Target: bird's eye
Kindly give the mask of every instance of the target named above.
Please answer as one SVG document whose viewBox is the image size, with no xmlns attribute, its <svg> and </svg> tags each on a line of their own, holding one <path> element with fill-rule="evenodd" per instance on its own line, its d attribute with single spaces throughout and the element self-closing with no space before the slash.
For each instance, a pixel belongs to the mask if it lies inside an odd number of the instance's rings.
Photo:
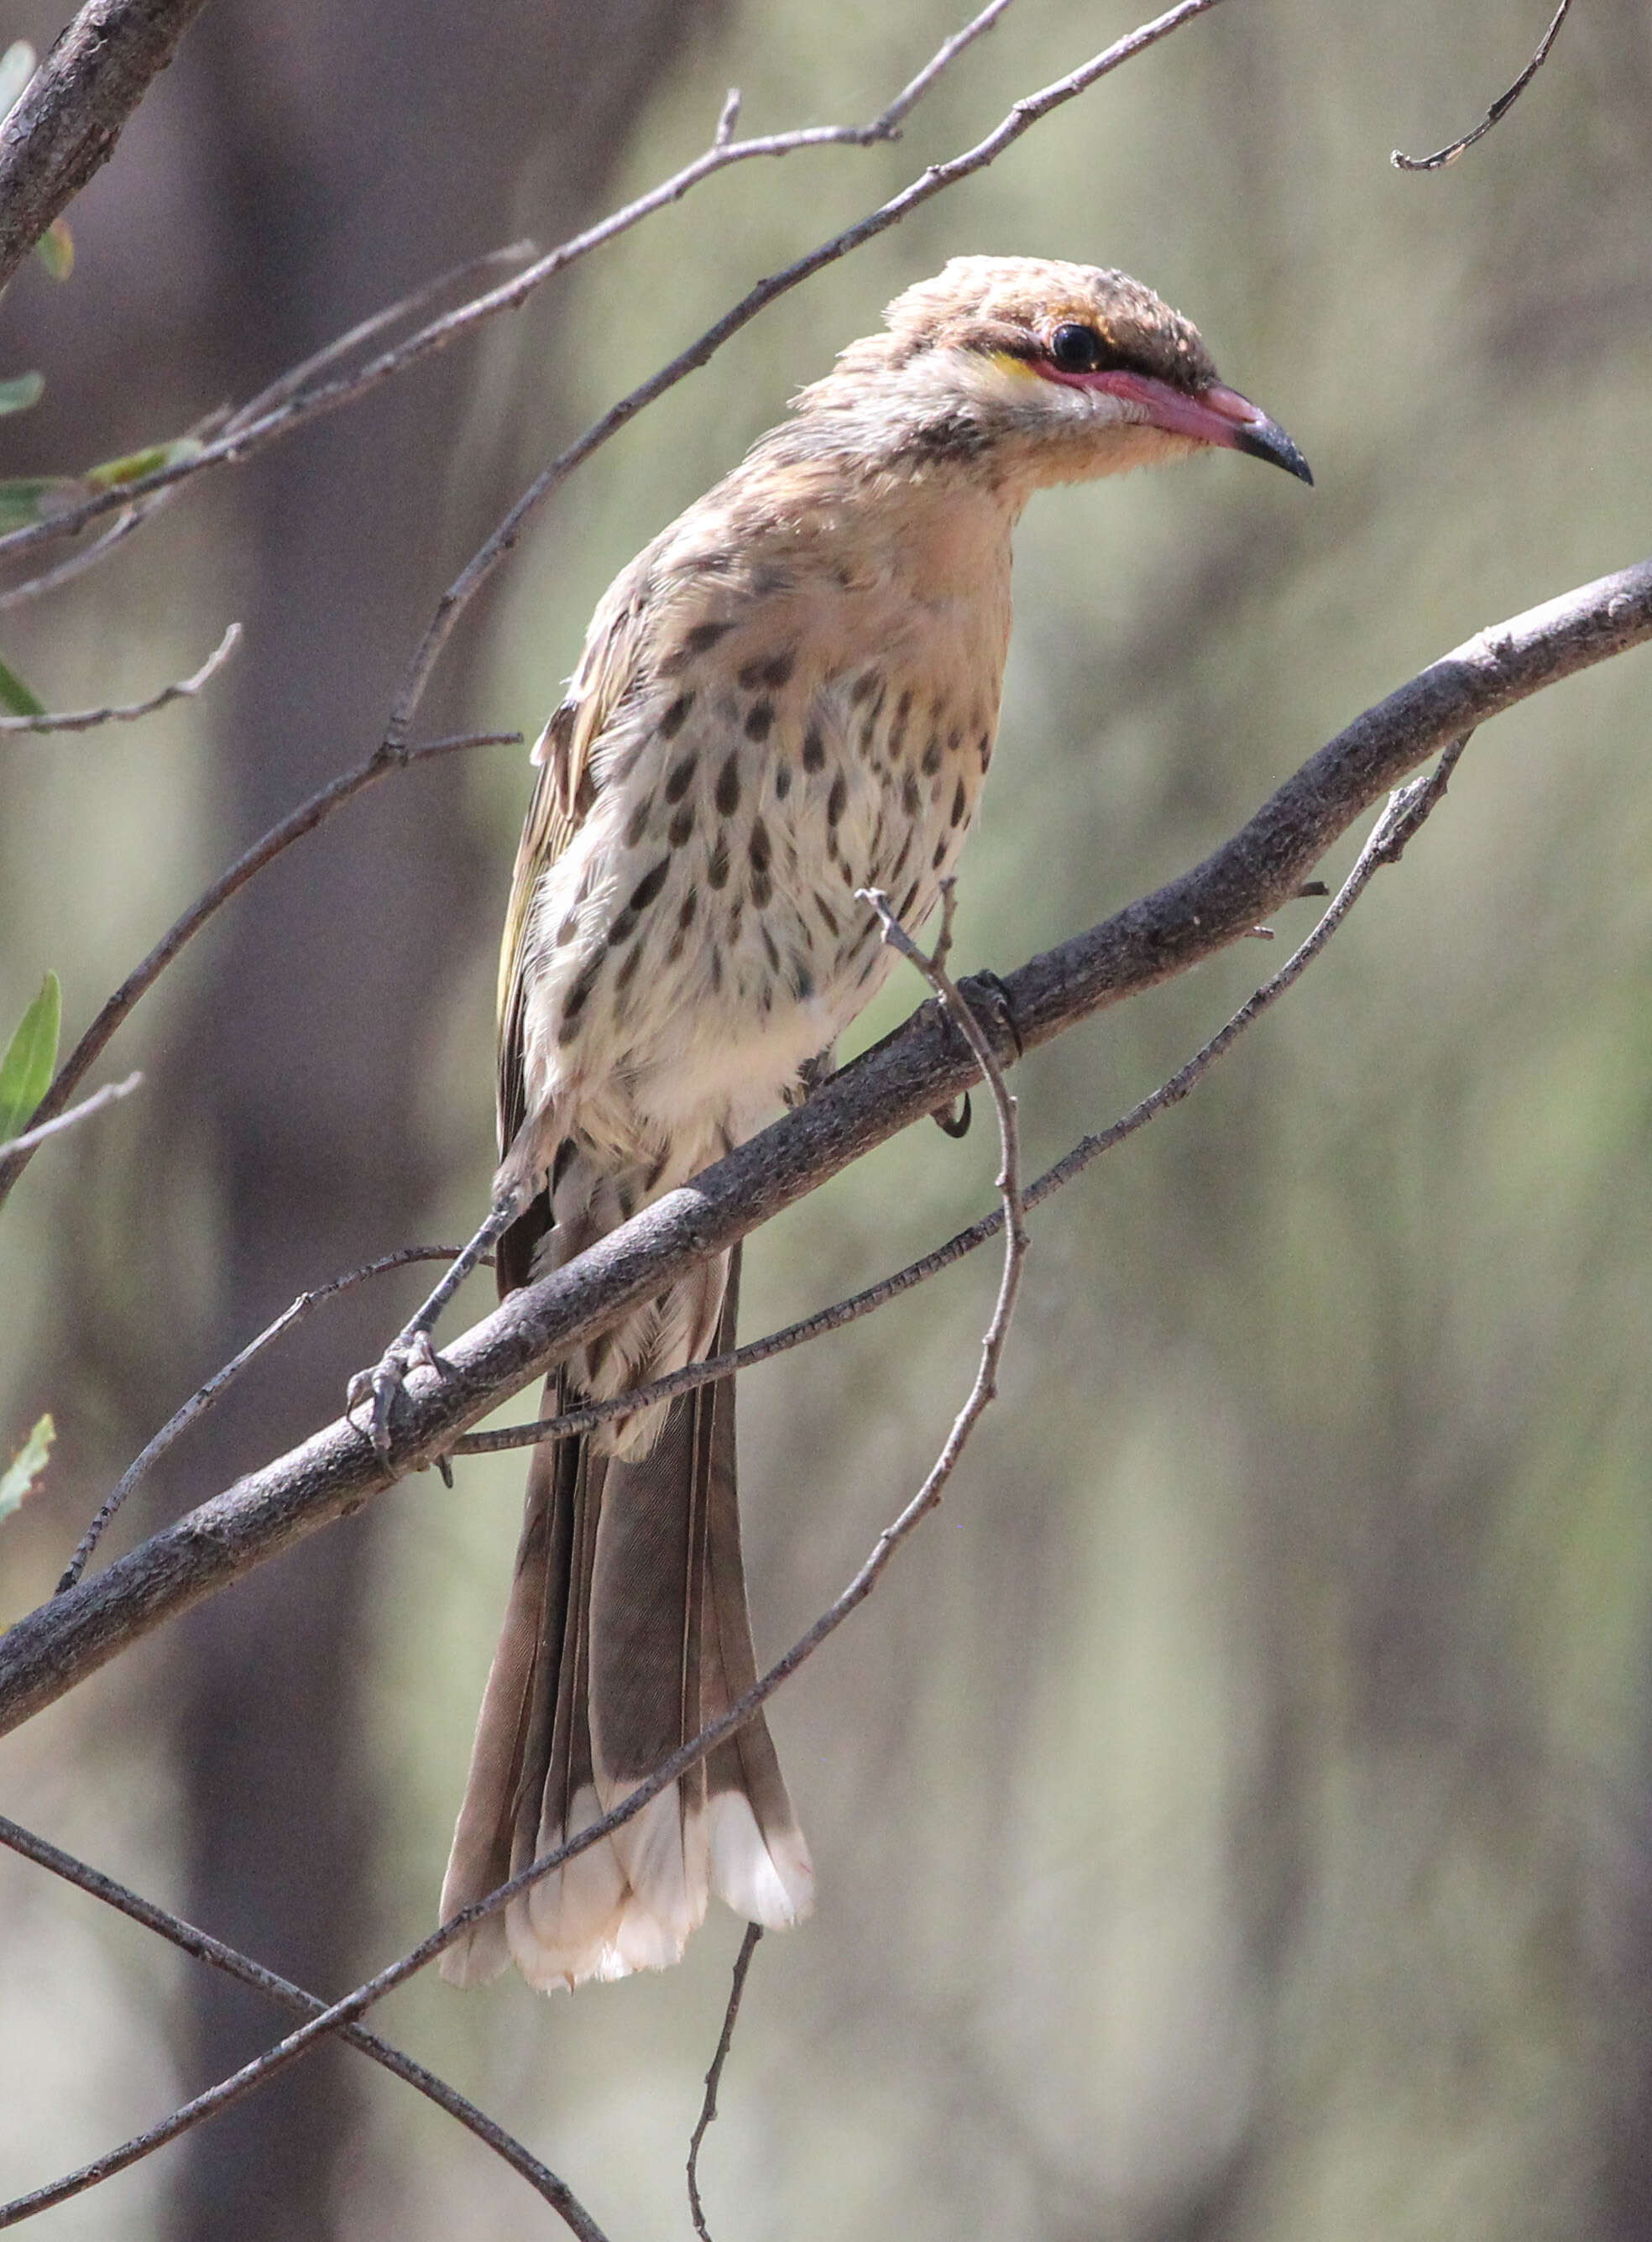
<svg viewBox="0 0 1652 2242">
<path fill-rule="evenodd" d="M 1093 328 L 1083 324 L 1070 321 L 1057 327 L 1050 338 L 1049 354 L 1053 364 L 1064 373 L 1080 373 L 1096 371 L 1103 363 L 1105 352 L 1102 339 Z"/>
</svg>

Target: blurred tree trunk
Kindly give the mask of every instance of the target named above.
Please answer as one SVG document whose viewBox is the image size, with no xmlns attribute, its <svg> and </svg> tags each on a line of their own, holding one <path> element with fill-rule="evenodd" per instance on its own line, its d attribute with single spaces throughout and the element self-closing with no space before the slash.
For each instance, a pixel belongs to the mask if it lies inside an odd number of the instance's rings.
<svg viewBox="0 0 1652 2242">
<path fill-rule="evenodd" d="M 509 0 L 472 17 L 421 0 L 376 0 L 351 10 L 223 0 L 195 27 L 133 158 L 171 173 L 172 249 L 196 291 L 187 320 L 165 321 L 137 279 L 149 250 L 104 206 L 99 261 L 125 267 L 127 332 L 105 331 L 69 377 L 86 457 L 105 454 L 130 416 L 133 376 L 167 420 L 205 366 L 216 394 L 240 398 L 403 290 L 527 226 L 547 245 L 588 219 L 644 101 L 685 37 L 715 17 L 662 0 Z M 420 1078 L 453 963 L 481 939 L 506 869 L 476 863 L 460 809 L 463 774 L 453 764 L 390 782 L 298 849 L 238 900 L 165 1071 L 169 1121 L 150 1135 L 122 1251 L 151 1271 L 167 1210 L 207 1203 L 218 1226 L 206 1361 L 222 1360 L 306 1285 L 420 1234 L 433 1178 L 413 1123 Z M 449 471 L 476 359 L 465 346 L 258 461 L 216 494 L 214 564 L 249 636 L 238 677 L 219 688 L 207 862 L 218 863 L 373 745 L 401 668 L 439 594 L 513 495 L 507 427 L 466 444 L 469 483 L 456 493 Z M 385 1957 L 364 1950 L 376 1812 L 363 1708 L 377 1535 L 369 1521 L 324 1538 L 178 1630 L 159 1695 L 177 1738 L 191 1916 L 311 1986 L 336 1993 Z M 326 2052 L 191 2138 L 167 2232 L 189 2242 L 332 2234 L 358 2100 L 353 2058 Z M 278 1373 L 235 1393 L 193 1445 L 179 1494 L 192 1501 L 339 1406 L 346 1370 L 372 1359 L 400 1317 L 399 1294 L 360 1294 L 284 1351 Z M 83 1281 L 82 1361 L 118 1380 L 133 1450 L 181 1392 L 179 1324 L 164 1316 L 115 1334 L 93 1259 Z M 279 2030 L 267 2006 L 205 1971 L 190 1977 L 181 2063 L 191 2088 L 234 2069 Z M 466 720 L 459 648 L 421 717 L 422 737 Z"/>
</svg>

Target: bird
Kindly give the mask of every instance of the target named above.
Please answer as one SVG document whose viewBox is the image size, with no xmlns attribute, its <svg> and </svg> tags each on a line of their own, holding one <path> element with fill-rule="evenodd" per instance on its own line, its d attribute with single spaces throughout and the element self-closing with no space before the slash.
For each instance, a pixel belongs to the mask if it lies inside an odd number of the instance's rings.
<svg viewBox="0 0 1652 2242">
<path fill-rule="evenodd" d="M 963 256 L 896 298 L 879 332 L 851 343 L 732 471 L 625 567 L 598 605 L 567 689 L 531 752 L 538 773 L 518 852 L 500 956 L 497 1099 L 500 1155 L 491 1225 L 501 1293 L 560 1265 L 769 1122 L 878 990 L 894 960 L 861 890 L 880 889 L 907 930 L 922 927 L 957 863 L 992 758 L 1010 634 L 1011 533 L 1036 490 L 1226 447 L 1313 479 L 1279 425 L 1221 380 L 1197 328 L 1143 285 L 1116 271 L 1038 258 Z M 485 1694 L 440 1903 L 444 1923 L 596 1819 L 738 1697 L 756 1675 L 740 1543 L 732 1381 L 718 1382 L 535 1448 L 504 1625 Z M 444 1975 L 467 1984 L 509 1965 L 544 1990 L 676 1963 L 714 1896 L 758 1924 L 792 1924 L 810 1910 L 814 1869 L 762 1712 L 625 1824 L 468 1928 L 443 1955 Z M 604 1400 L 734 1345 L 739 1249 L 710 1259 L 554 1368 L 547 1406 Z"/>
</svg>

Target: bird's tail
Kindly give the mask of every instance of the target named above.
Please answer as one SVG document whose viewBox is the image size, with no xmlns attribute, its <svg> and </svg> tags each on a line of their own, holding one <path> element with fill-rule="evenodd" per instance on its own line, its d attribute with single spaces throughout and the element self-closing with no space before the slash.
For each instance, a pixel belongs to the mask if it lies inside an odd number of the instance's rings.
<svg viewBox="0 0 1652 2242">
<path fill-rule="evenodd" d="M 756 1677 L 743 1576 L 736 1490 L 734 1381 L 726 1379 L 678 1399 L 646 1454 L 598 1454 L 585 1438 L 546 1444 L 534 1452 L 507 1614 L 480 1711 L 468 1781 L 440 1901 L 444 1920 L 620 1803 L 662 1760 L 733 1702 Z M 511 1959 L 541 1989 L 676 1962 L 713 1893 L 749 1918 L 776 1927 L 798 1920 L 812 1903 L 812 1869 L 762 1712 L 625 1825 L 547 1876 L 445 1953 L 442 1974 L 461 1984 L 490 1977 Z M 715 1351 L 734 1346 L 739 1249 L 730 1255 Z M 566 1380 L 551 1379 L 554 1406 Z"/>
</svg>

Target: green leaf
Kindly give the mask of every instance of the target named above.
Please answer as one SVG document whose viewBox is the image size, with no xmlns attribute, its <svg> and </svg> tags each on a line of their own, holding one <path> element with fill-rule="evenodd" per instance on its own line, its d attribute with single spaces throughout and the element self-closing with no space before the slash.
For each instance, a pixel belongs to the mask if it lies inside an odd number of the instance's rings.
<svg viewBox="0 0 1652 2242">
<path fill-rule="evenodd" d="M 0 119 L 9 113 L 23 93 L 34 72 L 37 62 L 36 50 L 27 40 L 18 40 L 10 44 L 0 57 Z"/>
<path fill-rule="evenodd" d="M 58 511 L 81 493 L 73 479 L 57 477 L 0 480 L 0 534 L 28 527 Z"/>
<path fill-rule="evenodd" d="M 49 1412 L 36 1422 L 25 1443 L 0 1477 L 0 1520 L 3 1520 L 22 1505 L 44 1469 L 55 1435 L 55 1424 Z"/>
<path fill-rule="evenodd" d="M 61 282 L 68 280 L 72 272 L 75 255 L 73 239 L 66 220 L 59 215 L 34 245 L 34 253 L 53 279 Z"/>
<path fill-rule="evenodd" d="M 96 492 L 137 480 L 151 473 L 198 456 L 203 446 L 194 438 L 182 438 L 151 446 L 89 469 L 83 480 L 87 492 Z"/>
<path fill-rule="evenodd" d="M 31 372 L 0 380 L 0 416 L 30 408 L 38 401 L 44 392 L 44 381 L 42 373 Z"/>
<path fill-rule="evenodd" d="M 50 1083 L 55 1070 L 61 1018 L 61 989 L 56 974 L 48 970 L 37 996 L 27 1009 L 0 1062 L 0 1144 L 9 1140 L 25 1129 Z"/>
<path fill-rule="evenodd" d="M 81 499 L 129 484 L 158 471 L 195 459 L 204 448 L 198 439 L 185 437 L 157 444 L 91 467 L 83 475 L 18 478 L 0 480 L 0 535 L 27 527 L 64 513 Z"/>
<path fill-rule="evenodd" d="M 0 660 L 0 702 L 12 714 L 25 716 L 40 716 L 47 713 L 43 704 L 22 680 L 3 661 Z"/>
</svg>

